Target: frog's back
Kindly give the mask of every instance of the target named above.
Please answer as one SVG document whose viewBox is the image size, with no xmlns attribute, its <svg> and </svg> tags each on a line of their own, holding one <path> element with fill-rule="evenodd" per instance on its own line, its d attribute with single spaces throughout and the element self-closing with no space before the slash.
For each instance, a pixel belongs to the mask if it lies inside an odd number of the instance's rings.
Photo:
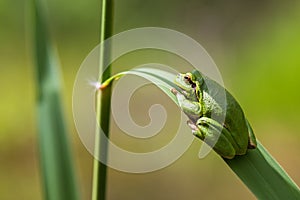
<svg viewBox="0 0 300 200">
<path fill-rule="evenodd" d="M 248 128 L 246 122 L 245 117 L 240 105 L 230 93 L 219 84 L 213 80 L 207 77 L 203 76 L 204 81 L 201 87 L 203 88 L 203 100 L 207 111 L 206 111 L 205 115 L 209 115 L 209 116 L 223 124 L 224 127 L 229 130 L 231 134 L 236 136 L 239 135 L 239 137 L 233 137 L 237 144 L 241 148 L 237 149 L 236 154 L 240 155 L 245 154 L 247 149 L 248 143 Z M 226 99 L 226 101 L 223 100 Z"/>
</svg>

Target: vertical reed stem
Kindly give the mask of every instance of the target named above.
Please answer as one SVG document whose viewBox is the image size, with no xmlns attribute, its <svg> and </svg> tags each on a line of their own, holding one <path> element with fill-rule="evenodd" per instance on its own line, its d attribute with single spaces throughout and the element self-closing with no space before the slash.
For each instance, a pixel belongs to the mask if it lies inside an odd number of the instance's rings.
<svg viewBox="0 0 300 200">
<path fill-rule="evenodd" d="M 109 137 L 110 112 L 111 92 L 111 87 L 108 88 L 100 93 L 98 91 L 96 98 L 96 105 L 97 119 L 103 132 Z M 107 166 L 96 159 L 94 161 L 92 199 L 95 200 L 105 200 L 106 196 Z M 102 9 L 100 27 L 100 43 L 112 35 L 113 0 L 102 0 L 101 5 Z M 100 47 L 99 68 L 99 82 L 102 82 L 102 80 L 105 80 L 110 77 L 111 73 L 110 65 L 106 70 L 104 64 L 107 59 L 109 59 L 110 53 L 110 49 L 106 45 L 106 49 Z M 107 143 L 103 139 L 100 133 L 101 129 L 97 126 L 96 130 L 95 143 L 95 155 L 99 158 L 100 153 L 106 156 L 108 149 Z M 101 161 L 105 163 L 106 157 Z"/>
</svg>

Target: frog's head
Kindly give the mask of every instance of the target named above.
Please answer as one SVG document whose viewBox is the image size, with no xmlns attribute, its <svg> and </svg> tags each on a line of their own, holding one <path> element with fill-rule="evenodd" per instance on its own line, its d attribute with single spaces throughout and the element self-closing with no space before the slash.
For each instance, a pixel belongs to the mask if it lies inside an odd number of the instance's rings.
<svg viewBox="0 0 300 200">
<path fill-rule="evenodd" d="M 200 99 L 200 87 L 203 80 L 202 76 L 200 72 L 196 70 L 192 70 L 194 71 L 182 74 L 180 72 L 176 77 L 174 83 L 183 90 L 181 92 L 189 99 Z"/>
<path fill-rule="evenodd" d="M 181 73 L 177 74 L 177 75 L 174 81 L 176 85 L 182 89 L 183 90 L 189 93 L 189 92 L 193 92 L 195 87 L 196 87 L 196 84 L 194 80 L 195 80 L 193 74 L 189 72 L 188 73 L 184 73 L 184 74 Z"/>
<path fill-rule="evenodd" d="M 197 70 L 195 69 L 190 72 L 182 74 L 180 73 L 176 76 L 175 80 L 175 84 L 181 88 L 182 89 L 187 91 L 192 90 L 194 90 L 195 87 L 200 87 L 203 83 L 204 82 L 202 73 L 201 73 Z"/>
</svg>

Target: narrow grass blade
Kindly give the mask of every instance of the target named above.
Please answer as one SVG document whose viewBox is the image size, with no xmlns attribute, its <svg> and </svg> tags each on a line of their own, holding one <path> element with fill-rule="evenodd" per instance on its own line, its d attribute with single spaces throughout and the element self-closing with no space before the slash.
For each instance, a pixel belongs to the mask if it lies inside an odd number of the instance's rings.
<svg viewBox="0 0 300 200">
<path fill-rule="evenodd" d="M 174 80 L 175 76 L 174 74 L 159 69 L 153 68 L 140 68 L 132 70 L 121 72 L 111 77 L 102 83 L 100 88 L 104 93 L 108 87 L 110 87 L 111 83 L 115 80 L 116 80 L 125 75 L 134 75 L 142 77 L 148 80 L 153 83 L 162 90 L 167 95 L 171 98 L 171 100 L 178 105 L 178 103 L 177 99 L 171 91 L 171 88 L 179 88 L 170 80 Z"/>
<path fill-rule="evenodd" d="M 258 147 L 253 150 L 249 150 L 247 154 L 242 156 L 238 156 L 231 160 L 225 159 L 224 160 L 228 165 L 252 192 L 257 198 L 269 200 L 291 199 L 300 199 L 300 191 L 298 187 L 276 161 L 265 149 L 258 141 Z M 130 74 L 142 77 L 150 81 L 163 91 L 167 95 L 178 105 L 177 99 L 174 96 L 170 91 L 171 88 L 176 86 L 173 82 L 175 75 L 162 70 L 151 68 L 140 68 L 134 70 L 126 71 L 115 75 L 103 82 L 101 87 L 102 91 L 106 90 L 105 88 L 110 85 L 112 81 L 121 77 L 122 76 Z"/>
<path fill-rule="evenodd" d="M 56 56 L 55 56 L 47 27 L 47 22 L 45 18 L 44 1 L 34 0 L 32 2 L 33 27 L 32 28 L 34 47 L 36 73 L 37 83 L 36 81 L 38 95 L 37 100 L 39 141 L 40 159 L 41 175 L 43 180 L 44 186 L 45 199 L 50 200 L 63 200 L 70 199 L 74 200 L 78 199 L 78 191 L 76 186 L 72 162 L 69 147 L 62 108 L 60 90 L 60 75 Z"/>
<path fill-rule="evenodd" d="M 263 145 L 258 142 L 258 147 L 254 150 L 250 150 L 246 155 L 237 157 L 233 159 L 229 160 L 225 159 L 225 161 L 228 165 L 244 183 L 256 196 L 259 199 L 273 200 L 290 199 L 300 199 L 300 191 L 297 185 L 293 181 L 275 160 L 266 150 Z"/>
<path fill-rule="evenodd" d="M 110 112 L 111 93 L 111 89 L 109 86 L 103 93 L 103 95 L 98 94 L 96 98 L 96 111 L 97 119 L 100 123 L 100 126 L 108 138 L 109 136 Z M 95 159 L 93 169 L 93 179 L 92 200 L 105 200 L 106 196 L 107 169 L 107 166 Z M 100 24 L 100 43 L 112 35 L 113 11 L 113 0 L 102 0 L 101 3 L 102 10 Z M 99 67 L 99 76 L 100 81 L 105 80 L 110 77 L 111 74 L 110 65 L 105 71 L 103 63 L 105 62 L 105 59 L 109 59 L 110 53 L 110 49 L 106 45 L 106 48 L 101 48 L 100 54 Z M 105 141 L 101 137 L 99 128 L 97 125 L 96 129 L 95 146 L 95 155 L 103 154 L 107 156 L 108 146 Z M 106 158 L 103 159 L 104 163 Z"/>
</svg>

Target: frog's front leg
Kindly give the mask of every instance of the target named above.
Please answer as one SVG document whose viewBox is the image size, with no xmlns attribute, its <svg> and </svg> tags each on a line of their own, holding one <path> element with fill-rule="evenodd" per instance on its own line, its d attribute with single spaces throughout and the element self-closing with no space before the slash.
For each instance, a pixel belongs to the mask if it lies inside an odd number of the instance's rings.
<svg viewBox="0 0 300 200">
<path fill-rule="evenodd" d="M 185 95 L 184 95 L 176 90 L 177 89 L 172 88 L 171 91 L 176 97 L 178 101 L 178 103 L 181 109 L 189 116 L 200 116 L 202 111 L 200 103 L 196 101 L 192 101 L 186 98 Z"/>
<path fill-rule="evenodd" d="M 206 117 L 202 117 L 197 121 L 197 125 L 198 131 L 193 130 L 193 134 L 197 137 L 203 140 L 209 145 L 220 155 L 225 158 L 232 159 L 236 154 L 236 149 L 238 149 L 238 147 L 236 143 L 232 137 L 229 131 L 216 121 L 210 118 Z"/>
</svg>

